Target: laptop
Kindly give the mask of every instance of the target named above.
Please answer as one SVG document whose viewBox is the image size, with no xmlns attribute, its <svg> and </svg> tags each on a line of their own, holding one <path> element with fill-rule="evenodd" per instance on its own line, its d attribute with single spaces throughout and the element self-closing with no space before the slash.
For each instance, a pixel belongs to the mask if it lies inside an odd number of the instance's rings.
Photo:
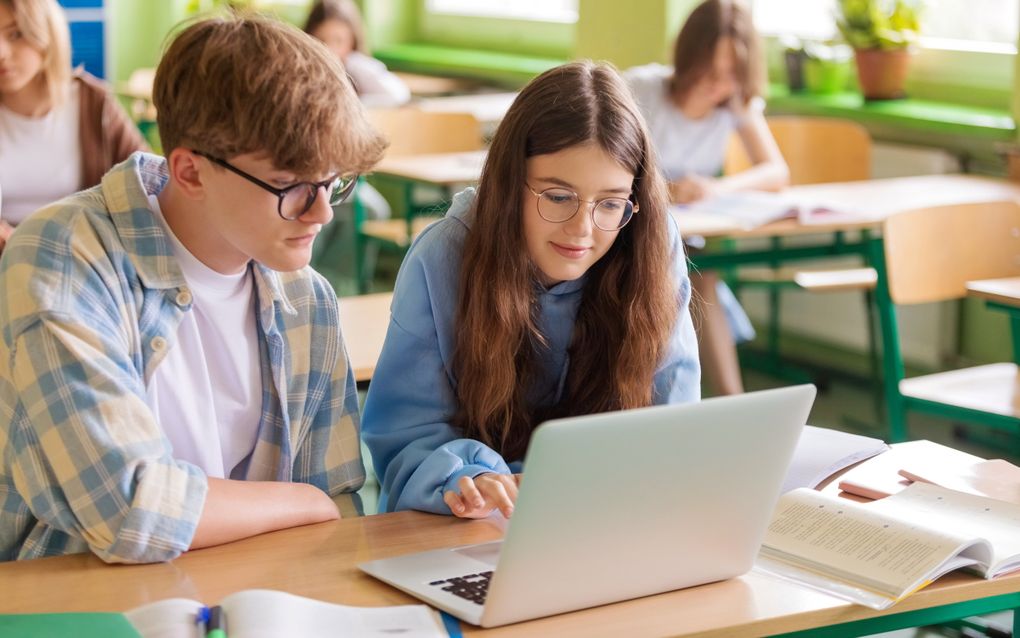
<svg viewBox="0 0 1020 638">
<path fill-rule="evenodd" d="M 548 421 L 536 429 L 531 440 L 515 510 L 502 541 L 423 552 L 363 563 L 359 569 L 473 625 L 493 627 L 727 579 L 751 570 L 801 431 L 815 397 L 815 386 L 803 385 L 677 405 L 661 406 Z"/>
</svg>

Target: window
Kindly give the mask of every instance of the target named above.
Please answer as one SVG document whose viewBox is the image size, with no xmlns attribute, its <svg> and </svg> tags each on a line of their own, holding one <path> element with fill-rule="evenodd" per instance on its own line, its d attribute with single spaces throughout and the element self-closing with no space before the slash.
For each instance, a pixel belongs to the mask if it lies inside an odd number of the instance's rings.
<svg viewBox="0 0 1020 638">
<path fill-rule="evenodd" d="M 578 16 L 578 0 L 513 0 L 509 2 L 505 0 L 426 0 L 426 9 L 429 13 L 440 14 L 537 21 L 543 22 L 576 23 Z"/>
<path fill-rule="evenodd" d="M 995 51 L 1005 53 L 1015 53 L 1020 23 L 1020 2 L 1016 0 L 970 0 L 964 3 L 957 0 L 925 0 L 921 16 L 922 46 L 928 48 Z M 834 18 L 836 9 L 834 0 L 754 0 L 753 10 L 755 23 L 760 32 L 766 35 L 792 35 L 807 39 L 830 39 L 838 36 Z"/>
</svg>

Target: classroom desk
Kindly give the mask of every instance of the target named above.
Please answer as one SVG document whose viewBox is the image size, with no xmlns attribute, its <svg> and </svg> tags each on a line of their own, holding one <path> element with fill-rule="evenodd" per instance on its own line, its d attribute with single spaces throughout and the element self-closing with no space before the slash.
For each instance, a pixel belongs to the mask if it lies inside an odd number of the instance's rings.
<svg viewBox="0 0 1020 638">
<path fill-rule="evenodd" d="M 491 132 L 503 118 L 518 94 L 514 92 L 504 92 L 502 93 L 477 93 L 444 97 L 425 98 L 415 103 L 417 107 L 426 111 L 440 112 L 471 113 L 482 124 L 483 128 Z"/>
<path fill-rule="evenodd" d="M 1010 321 L 1013 347 L 1013 359 L 1014 363 L 1020 364 L 1020 277 L 980 280 L 968 282 L 967 287 L 968 293 L 972 296 L 985 299 L 988 307 L 1006 312 Z M 1020 262 L 1020 254 L 1015 258 Z"/>
<path fill-rule="evenodd" d="M 339 298 L 341 325 L 344 339 L 357 383 L 364 384 L 370 381 L 374 373 L 375 367 L 381 352 L 389 323 L 392 292 L 371 294 Z"/>
<path fill-rule="evenodd" d="M 448 189 L 460 185 L 470 185 L 478 182 L 487 153 L 485 150 L 463 152 L 430 154 L 396 157 L 385 157 L 373 168 L 373 172 L 410 181 L 435 185 Z"/>
<path fill-rule="evenodd" d="M 478 83 L 468 79 L 440 76 L 425 75 L 414 73 L 396 71 L 394 73 L 408 88 L 413 96 L 421 98 L 461 94 L 477 90 Z"/>
<path fill-rule="evenodd" d="M 683 235 L 726 238 L 778 237 L 878 229 L 885 218 L 898 212 L 921 207 L 1006 199 L 1020 199 L 1020 184 L 998 179 L 969 175 L 949 174 L 918 176 L 793 186 L 783 192 L 793 201 L 829 203 L 846 212 L 832 215 L 830 221 L 802 223 L 795 219 L 784 219 L 750 230 L 744 229 L 724 216 L 705 213 L 690 213 L 675 209 L 674 214 Z M 486 150 L 458 153 L 444 153 L 384 159 L 374 168 L 374 172 L 412 181 L 436 185 L 449 189 L 461 185 L 477 183 L 481 173 Z M 714 260 L 712 255 L 698 254 L 698 265 L 703 266 L 702 259 L 707 256 Z M 861 245 L 852 250 L 839 249 L 839 252 L 860 252 Z M 743 258 L 747 262 L 766 260 Z M 718 261 L 725 261 L 725 255 L 721 255 Z"/>
<path fill-rule="evenodd" d="M 167 597 L 193 598 L 213 605 L 232 592 L 254 588 L 270 588 L 331 602 L 367 606 L 407 604 L 415 599 L 356 570 L 356 563 L 417 551 L 499 539 L 502 530 L 489 521 L 467 521 L 415 512 L 346 519 L 267 534 L 218 547 L 189 552 L 170 563 L 134 566 L 107 566 L 94 556 L 83 554 L 0 564 L 0 583 L 4 583 L 0 614 L 69 611 L 122 611 Z M 853 636 L 1020 606 L 1020 573 L 988 581 L 956 572 L 884 612 L 873 611 L 754 571 L 736 579 L 485 631 L 464 625 L 466 635 L 517 636 L 687 636 L 736 638 L 810 631 L 819 636 Z"/>
</svg>

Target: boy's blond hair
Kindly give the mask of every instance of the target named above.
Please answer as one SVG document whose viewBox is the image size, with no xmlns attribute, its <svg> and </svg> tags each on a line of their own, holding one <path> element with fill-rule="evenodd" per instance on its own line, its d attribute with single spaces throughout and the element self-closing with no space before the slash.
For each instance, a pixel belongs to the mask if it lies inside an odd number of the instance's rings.
<svg viewBox="0 0 1020 638">
<path fill-rule="evenodd" d="M 17 27 L 30 45 L 42 54 L 43 60 L 41 73 L 44 77 L 48 95 L 55 107 L 62 104 L 68 96 L 72 71 L 69 27 L 63 10 L 55 0 L 0 0 L 12 12 Z"/>
<path fill-rule="evenodd" d="M 166 154 L 180 146 L 223 158 L 254 152 L 265 153 L 276 169 L 291 171 L 306 178 L 319 178 L 330 173 L 364 173 L 380 160 L 387 144 L 384 138 L 369 124 L 355 92 L 340 62 L 320 43 L 292 26 L 264 17 L 249 15 L 203 19 L 188 26 L 172 40 L 157 69 L 153 90 L 160 136 Z"/>
</svg>

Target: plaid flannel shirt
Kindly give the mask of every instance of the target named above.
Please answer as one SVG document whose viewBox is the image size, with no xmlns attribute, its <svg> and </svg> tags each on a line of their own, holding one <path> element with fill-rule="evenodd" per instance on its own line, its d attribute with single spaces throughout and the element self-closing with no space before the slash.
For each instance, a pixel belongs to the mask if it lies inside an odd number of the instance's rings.
<svg viewBox="0 0 1020 638">
<path fill-rule="evenodd" d="M 172 448 L 146 403 L 146 384 L 172 345 L 181 319 L 191 308 L 191 297 L 168 238 L 149 207 L 147 196 L 160 193 L 168 178 L 165 159 L 138 152 L 109 172 L 98 186 L 46 207 L 21 224 L 3 252 L 0 268 L 0 561 L 91 550 L 106 562 L 150 562 L 171 560 L 189 547 L 204 504 L 208 481 L 199 468 L 173 458 Z M 341 338 L 337 299 L 328 282 L 309 268 L 286 274 L 254 264 L 262 383 L 262 413 L 246 479 L 309 482 L 331 495 L 358 490 L 364 480 L 355 385 Z"/>
</svg>

